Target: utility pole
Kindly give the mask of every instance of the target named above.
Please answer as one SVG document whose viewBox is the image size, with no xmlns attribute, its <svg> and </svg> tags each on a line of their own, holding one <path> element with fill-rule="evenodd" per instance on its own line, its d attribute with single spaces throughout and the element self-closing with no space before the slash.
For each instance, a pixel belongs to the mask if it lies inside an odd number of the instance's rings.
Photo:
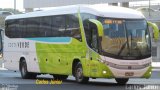
<svg viewBox="0 0 160 90">
<path fill-rule="evenodd" d="M 151 4 L 150 0 L 149 1 L 149 19 L 151 16 L 150 10 L 151 8 Z"/>
<path fill-rule="evenodd" d="M 14 0 L 14 15 L 16 12 L 16 0 Z"/>
</svg>

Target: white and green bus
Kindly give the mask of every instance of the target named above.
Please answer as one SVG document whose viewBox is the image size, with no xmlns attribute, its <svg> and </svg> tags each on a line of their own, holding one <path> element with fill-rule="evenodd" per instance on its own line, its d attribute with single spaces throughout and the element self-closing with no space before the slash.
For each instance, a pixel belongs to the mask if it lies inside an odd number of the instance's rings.
<svg viewBox="0 0 160 90">
<path fill-rule="evenodd" d="M 42 74 L 48 74 L 52 75 L 56 79 L 67 79 L 68 75 L 73 75 L 78 83 L 84 83 L 88 82 L 89 78 L 114 78 L 120 84 L 125 84 L 131 78 L 149 78 L 151 75 L 151 64 L 152 60 L 151 55 L 151 39 L 150 34 L 148 29 L 148 25 L 153 26 L 155 39 L 157 39 L 158 33 L 156 25 L 151 23 L 148 23 L 143 15 L 139 12 L 131 9 L 119 7 L 110 6 L 102 5 L 96 4 L 98 5 L 77 5 L 58 7 L 51 10 L 45 11 L 40 11 L 17 15 L 8 16 L 5 21 L 4 53 L 4 57 L 5 67 L 10 70 L 20 70 L 22 78 L 36 78 L 37 75 Z"/>
</svg>

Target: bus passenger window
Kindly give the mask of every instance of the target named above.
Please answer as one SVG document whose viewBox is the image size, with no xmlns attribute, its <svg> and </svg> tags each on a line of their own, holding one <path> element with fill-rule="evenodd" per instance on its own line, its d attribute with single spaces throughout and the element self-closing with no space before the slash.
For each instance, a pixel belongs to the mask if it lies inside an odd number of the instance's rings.
<svg viewBox="0 0 160 90">
<path fill-rule="evenodd" d="M 65 34 L 67 37 L 71 37 L 76 39 L 80 41 L 81 41 L 81 32 L 80 31 L 78 17 L 77 16 L 73 14 L 74 15 L 66 15 L 66 29 Z"/>
<path fill-rule="evenodd" d="M 52 19 L 52 29 L 53 37 L 64 37 L 65 27 L 65 16 L 64 15 L 60 15 L 58 16 L 53 16 Z"/>
</svg>

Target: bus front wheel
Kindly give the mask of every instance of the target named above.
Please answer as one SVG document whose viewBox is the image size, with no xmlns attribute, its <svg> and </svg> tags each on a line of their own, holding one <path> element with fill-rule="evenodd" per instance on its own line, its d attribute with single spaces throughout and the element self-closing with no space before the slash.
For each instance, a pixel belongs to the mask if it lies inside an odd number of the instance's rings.
<svg viewBox="0 0 160 90">
<path fill-rule="evenodd" d="M 128 82 L 129 78 L 115 78 L 116 82 L 121 85 L 124 85 Z"/>
<path fill-rule="evenodd" d="M 37 75 L 33 73 L 29 73 L 27 69 L 27 65 L 25 60 L 22 60 L 20 63 L 20 67 L 21 77 L 24 79 L 32 79 L 36 78 Z"/>
<path fill-rule="evenodd" d="M 82 64 L 80 62 L 78 63 L 77 64 L 75 68 L 75 77 L 77 82 L 80 83 L 87 83 L 89 79 L 89 77 L 85 77 L 83 74 Z"/>
</svg>

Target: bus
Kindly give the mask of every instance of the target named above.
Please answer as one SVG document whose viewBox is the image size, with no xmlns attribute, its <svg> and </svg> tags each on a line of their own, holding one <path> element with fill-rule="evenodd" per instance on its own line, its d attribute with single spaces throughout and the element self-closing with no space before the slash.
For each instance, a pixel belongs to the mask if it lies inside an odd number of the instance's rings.
<svg viewBox="0 0 160 90">
<path fill-rule="evenodd" d="M 148 29 L 149 26 L 153 28 L 154 32 L 154 37 L 156 41 L 159 35 L 158 30 L 156 25 L 150 22 L 147 22 L 144 16 L 139 12 L 131 9 L 120 7 L 110 6 L 97 4 L 95 5 L 76 5 L 57 7 L 51 10 L 32 12 L 24 14 L 8 16 L 5 21 L 4 51 L 4 65 L 6 69 L 18 71 L 19 70 L 23 79 L 34 78 L 40 74 L 48 74 L 53 75 L 54 79 L 66 80 L 68 76 L 73 75 L 78 83 L 87 83 L 90 78 L 96 79 L 97 78 L 102 78 L 115 79 L 118 84 L 126 84 L 129 78 L 149 78 L 151 75 L 151 64 L 152 60 L 151 55 L 151 40 L 150 33 Z"/>
</svg>

